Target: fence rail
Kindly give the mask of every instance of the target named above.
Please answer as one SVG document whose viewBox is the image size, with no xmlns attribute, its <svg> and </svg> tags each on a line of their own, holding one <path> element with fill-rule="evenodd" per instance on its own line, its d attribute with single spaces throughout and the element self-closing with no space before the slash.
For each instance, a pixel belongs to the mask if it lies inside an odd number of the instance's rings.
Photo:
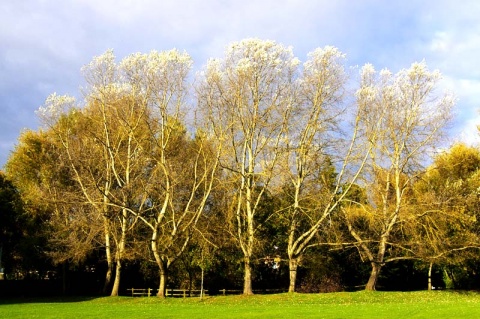
<svg viewBox="0 0 480 319">
<path fill-rule="evenodd" d="M 201 290 L 178 289 L 166 289 L 166 297 L 184 297 L 182 298 L 191 297 L 200 297 L 200 296 L 202 292 Z M 203 290 L 203 296 L 209 295 L 208 294 L 208 290 Z"/>
<path fill-rule="evenodd" d="M 193 289 L 192 290 L 186 289 L 166 289 L 165 294 L 166 297 L 181 297 L 185 298 L 190 297 L 200 297 L 201 290 Z M 156 289 L 148 288 L 132 288 L 128 289 L 129 294 L 133 297 L 147 297 L 154 296 Z M 267 294 L 282 293 L 288 291 L 285 289 L 260 289 L 252 291 L 256 294 Z M 243 293 L 243 290 L 235 289 L 220 289 L 218 291 L 219 295 L 224 295 L 222 296 L 231 295 L 238 295 Z M 208 296 L 208 290 L 203 290 L 203 296 Z"/>
<path fill-rule="evenodd" d="M 149 288 L 143 289 L 145 288 L 131 288 L 127 290 L 131 293 L 132 298 L 133 297 L 137 296 L 144 297 L 148 297 L 152 296 L 154 289 Z"/>
</svg>

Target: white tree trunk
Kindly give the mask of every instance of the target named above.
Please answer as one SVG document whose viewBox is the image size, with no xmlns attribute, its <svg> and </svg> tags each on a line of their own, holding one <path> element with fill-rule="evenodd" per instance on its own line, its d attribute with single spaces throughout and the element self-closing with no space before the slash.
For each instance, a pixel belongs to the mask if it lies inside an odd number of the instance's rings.
<svg viewBox="0 0 480 319">
<path fill-rule="evenodd" d="M 432 289 L 432 274 L 433 262 L 430 262 L 429 266 L 428 275 L 428 290 L 431 291 Z"/>
<path fill-rule="evenodd" d="M 289 261 L 289 287 L 288 292 L 291 293 L 295 292 L 296 287 L 296 283 L 298 264 L 298 260 L 299 259 L 291 257 Z"/>
</svg>

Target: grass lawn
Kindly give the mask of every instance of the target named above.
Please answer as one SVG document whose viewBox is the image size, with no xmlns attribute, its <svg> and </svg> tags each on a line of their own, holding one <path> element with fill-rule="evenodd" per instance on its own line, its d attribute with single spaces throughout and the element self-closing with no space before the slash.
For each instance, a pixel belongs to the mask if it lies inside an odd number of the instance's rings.
<svg viewBox="0 0 480 319">
<path fill-rule="evenodd" d="M 480 318 L 480 294 L 473 292 L 438 291 L 406 292 L 365 292 L 361 291 L 323 294 L 288 294 L 244 296 L 229 296 L 207 297 L 202 300 L 198 298 L 169 298 L 162 300 L 155 297 L 146 298 L 118 297 L 53 299 L 28 299 L 0 300 L 0 318 L 18 319 L 37 318 L 66 318 L 70 319 L 97 318 L 121 319 L 126 318 L 223 318 L 359 318 Z"/>
</svg>

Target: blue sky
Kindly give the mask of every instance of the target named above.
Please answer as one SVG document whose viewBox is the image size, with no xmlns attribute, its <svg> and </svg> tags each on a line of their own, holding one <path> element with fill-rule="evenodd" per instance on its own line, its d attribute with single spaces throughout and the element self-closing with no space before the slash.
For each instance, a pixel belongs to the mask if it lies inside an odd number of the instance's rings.
<svg viewBox="0 0 480 319">
<path fill-rule="evenodd" d="M 458 98 L 455 121 L 450 132 L 451 139 L 478 144 L 476 125 L 480 124 L 480 0 L 449 1 L 445 0 L 268 0 L 74 0 L 6 0 L 0 2 L 0 166 L 4 165 L 23 129 L 38 129 L 39 123 L 34 111 L 43 104 L 48 95 L 54 92 L 80 97 L 80 88 L 83 84 L 80 68 L 94 57 L 112 48 L 119 60 L 130 53 L 178 49 L 187 51 L 194 59 L 196 69 L 200 69 L 210 57 L 222 57 L 225 48 L 229 43 L 252 37 L 273 40 L 293 48 L 295 55 L 301 60 L 305 60 L 308 52 L 327 45 L 335 46 L 347 55 L 348 64 L 352 66 L 372 63 L 376 69 L 387 68 L 394 72 L 409 67 L 412 62 L 424 60 L 431 69 L 439 69 L 444 77 L 442 87 L 455 93 Z"/>
</svg>

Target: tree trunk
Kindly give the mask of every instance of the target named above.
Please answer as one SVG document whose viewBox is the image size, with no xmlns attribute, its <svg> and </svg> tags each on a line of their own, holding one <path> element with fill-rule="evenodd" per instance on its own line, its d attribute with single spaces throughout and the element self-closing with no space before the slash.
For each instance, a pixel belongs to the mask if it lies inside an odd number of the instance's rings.
<svg viewBox="0 0 480 319">
<path fill-rule="evenodd" d="M 111 252 L 110 241 L 110 236 L 109 232 L 108 221 L 106 217 L 104 217 L 104 221 L 105 243 L 105 249 L 107 265 L 107 269 L 103 290 L 102 289 L 103 294 L 107 294 L 108 291 L 111 285 L 112 280 L 113 264 Z"/>
<path fill-rule="evenodd" d="M 244 285 L 243 294 L 246 295 L 253 295 L 252 282 L 252 270 L 249 258 L 245 258 L 244 265 L 244 271 L 245 269 L 244 278 Z"/>
<path fill-rule="evenodd" d="M 122 263 L 120 259 L 119 258 L 116 262 L 115 278 L 114 282 L 110 296 L 117 296 L 119 295 L 119 291 L 121 275 Z"/>
<path fill-rule="evenodd" d="M 122 213 L 122 230 L 120 236 L 120 240 L 117 248 L 116 257 L 116 267 L 115 278 L 111 294 L 111 296 L 118 296 L 119 293 L 120 283 L 122 264 L 123 257 L 125 253 L 126 240 L 127 226 L 127 213 L 125 208 Z"/>
<path fill-rule="evenodd" d="M 103 285 L 102 293 L 105 294 L 108 292 L 111 285 L 112 279 L 112 277 L 113 267 L 111 259 L 110 261 L 107 261 L 107 270 L 105 278 L 104 287 Z"/>
<path fill-rule="evenodd" d="M 0 242 L 0 280 L 4 280 L 4 270 L 2 264 L 2 256 L 3 246 Z"/>
<path fill-rule="evenodd" d="M 387 244 L 387 240 L 389 237 L 390 231 L 388 228 L 382 235 L 380 240 L 379 245 L 378 251 L 375 258 L 370 253 L 370 260 L 372 267 L 371 273 L 368 281 L 365 288 L 366 291 L 376 291 L 376 286 L 380 273 L 382 267 L 384 262 L 384 258 L 386 250 Z M 391 222 L 393 224 L 396 219 L 395 217 Z"/>
<path fill-rule="evenodd" d="M 159 271 L 159 287 L 158 291 L 157 296 L 162 298 L 166 297 L 166 293 L 167 271 L 169 266 L 167 261 L 165 261 L 159 253 L 157 243 L 157 235 L 158 233 L 156 229 L 152 234 L 151 241 L 151 249 L 158 267 Z"/>
<path fill-rule="evenodd" d="M 159 276 L 160 278 L 159 287 L 157 295 L 158 297 L 165 298 L 166 296 L 166 291 L 167 273 L 167 269 L 165 264 L 164 266 L 162 262 L 162 266 L 160 266 Z"/>
<path fill-rule="evenodd" d="M 295 292 L 296 282 L 297 272 L 298 264 L 298 260 L 299 259 L 291 257 L 289 261 L 289 279 L 290 279 L 289 283 L 289 287 L 288 292 L 291 293 Z"/>
<path fill-rule="evenodd" d="M 203 299 L 204 291 L 204 268 L 202 265 L 201 270 L 201 276 L 200 293 L 200 299 Z"/>
<path fill-rule="evenodd" d="M 372 270 L 368 281 L 365 288 L 366 291 L 375 291 L 377 282 L 380 272 L 382 266 L 378 263 L 374 262 L 371 263 L 372 267 Z"/>
<path fill-rule="evenodd" d="M 432 289 L 432 272 L 433 264 L 431 261 L 429 265 L 428 276 L 428 288 L 427 288 L 430 292 Z"/>
</svg>

